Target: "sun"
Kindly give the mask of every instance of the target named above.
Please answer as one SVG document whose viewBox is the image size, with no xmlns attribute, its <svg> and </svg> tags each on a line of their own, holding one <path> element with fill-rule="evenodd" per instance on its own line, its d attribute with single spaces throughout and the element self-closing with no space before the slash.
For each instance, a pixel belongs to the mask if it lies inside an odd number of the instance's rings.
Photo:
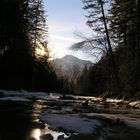
<svg viewBox="0 0 140 140">
<path fill-rule="evenodd" d="M 42 56 L 46 55 L 47 52 L 46 52 L 44 48 L 36 48 L 36 55 L 39 56 L 37 55 Z"/>
</svg>

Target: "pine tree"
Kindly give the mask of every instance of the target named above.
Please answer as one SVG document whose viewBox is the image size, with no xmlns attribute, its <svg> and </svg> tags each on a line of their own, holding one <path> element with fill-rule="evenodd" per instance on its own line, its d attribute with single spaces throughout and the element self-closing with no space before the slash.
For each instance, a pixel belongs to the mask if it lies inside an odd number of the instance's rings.
<svg viewBox="0 0 140 140">
<path fill-rule="evenodd" d="M 130 62 L 132 63 L 130 68 L 129 68 L 132 72 L 130 73 L 133 73 L 133 81 L 134 85 L 133 86 L 134 92 L 138 89 L 139 85 L 139 80 L 138 80 L 140 76 L 139 71 L 140 57 L 139 56 L 140 53 L 139 48 L 140 42 L 139 44 L 140 36 L 139 37 L 140 29 L 140 16 L 139 12 L 140 6 L 139 1 L 135 0 L 123 0 L 117 1 L 119 0 L 114 0 L 112 1 L 111 1 L 110 20 L 110 32 L 112 32 L 112 37 L 116 45 L 123 47 L 125 47 L 126 53 L 126 59 L 131 58 L 131 60 Z M 131 80 L 132 82 L 132 77 Z M 132 55 L 129 55 L 130 54 Z"/>
<path fill-rule="evenodd" d="M 78 48 L 78 47 L 83 49 L 83 48 L 87 49 L 88 48 L 92 49 L 92 50 L 95 55 L 96 51 L 101 57 L 103 51 L 105 54 L 108 58 L 108 64 L 109 70 L 108 75 L 111 80 L 113 79 L 114 85 L 116 85 L 115 89 L 114 87 L 114 93 L 115 91 L 117 95 L 119 85 L 119 81 L 118 72 L 114 56 L 113 51 L 113 46 L 111 42 L 112 41 L 110 37 L 109 27 L 108 20 L 108 12 L 109 4 L 107 0 L 83 0 L 84 6 L 85 4 L 84 9 L 87 10 L 88 14 L 86 17 L 87 17 L 87 25 L 93 30 L 94 34 L 94 36 L 90 39 L 88 39 L 79 43 L 73 45 L 72 48 L 73 49 Z M 111 83 L 110 81 L 109 83 Z M 110 90 L 109 91 L 110 93 Z"/>
<path fill-rule="evenodd" d="M 29 89 L 31 88 L 33 68 L 36 72 L 35 75 L 39 73 L 36 73 L 42 70 L 40 70 L 41 68 L 44 73 L 44 78 L 48 76 L 49 78 L 49 74 L 53 76 L 54 78 L 56 73 L 52 74 L 53 72 L 48 62 L 49 55 L 49 51 L 47 45 L 47 35 L 46 18 L 44 14 L 45 13 L 42 0 L 5 0 L 7 1 L 2 1 L 0 4 L 0 14 L 1 18 L 0 23 L 0 61 L 1 67 L 0 72 L 1 76 L 0 87 L 3 88 L 10 88 L 15 89 L 24 88 Z M 43 56 L 38 56 L 37 52 L 37 48 L 43 50 L 45 55 Z M 41 77 L 40 80 L 41 82 Z"/>
<path fill-rule="evenodd" d="M 29 7 L 28 12 L 29 28 L 29 36 L 32 48 L 32 51 L 34 58 L 36 54 L 36 49 L 38 48 L 42 48 L 42 49 L 46 47 L 47 47 L 47 34 L 48 34 L 47 30 L 46 17 L 43 4 L 43 0 L 33 0 L 35 1 L 29 0 L 29 5 L 28 3 Z"/>
<path fill-rule="evenodd" d="M 47 48 L 46 37 L 47 30 L 46 27 L 46 20 L 44 15 L 43 2 L 42 0 L 29 0 L 28 3 L 28 12 L 27 16 L 29 24 L 28 25 L 28 34 L 30 42 L 32 53 L 33 60 L 32 77 L 32 90 L 34 87 L 35 71 L 35 64 L 37 60 L 37 49 L 40 48 L 42 49 L 42 47 L 46 49 Z"/>
<path fill-rule="evenodd" d="M 19 0 L 6 0 L 8 1 L 3 1 L 0 5 L 0 10 L 1 10 L 0 14 L 2 18 L 0 21 L 0 41 L 1 39 L 0 49 L 1 55 L 0 53 L 1 59 L 0 57 L 1 67 L 1 85 L 5 86 L 6 88 L 10 87 L 19 88 L 23 84 L 25 79 L 28 81 L 30 80 L 27 77 L 29 77 L 28 72 L 30 71 L 28 66 L 27 68 L 27 66 L 31 61 L 30 49 L 29 45 L 29 41 L 27 33 L 27 18 L 26 20 L 25 15 L 27 12 L 27 4 L 25 0 L 17 1 Z M 26 76 L 25 75 L 26 72 Z"/>
</svg>

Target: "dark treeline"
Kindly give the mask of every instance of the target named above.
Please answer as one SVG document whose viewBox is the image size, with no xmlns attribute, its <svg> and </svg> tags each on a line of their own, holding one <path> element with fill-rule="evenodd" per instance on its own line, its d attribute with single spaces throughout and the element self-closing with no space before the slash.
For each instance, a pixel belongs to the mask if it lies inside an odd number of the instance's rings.
<svg viewBox="0 0 140 140">
<path fill-rule="evenodd" d="M 105 95 L 119 97 L 125 97 L 129 98 L 131 97 L 140 98 L 140 1 L 136 0 L 120 0 L 122 1 L 114 0 L 110 1 L 102 0 L 83 0 L 84 5 L 84 9 L 87 11 L 88 15 L 86 15 L 87 19 L 87 25 L 92 29 L 94 33 L 93 37 L 87 39 L 72 46 L 72 49 L 88 50 L 93 53 L 94 56 L 100 58 L 93 67 L 92 65 L 89 70 L 85 69 L 79 79 L 78 85 L 80 86 L 80 92 L 95 95 Z"/>
<path fill-rule="evenodd" d="M 76 93 L 74 92 L 85 94 L 114 96 L 117 97 L 133 97 L 137 98 L 140 97 L 140 25 L 140 1 L 136 0 L 114 0 L 110 1 L 106 0 L 83 0 L 84 8 L 87 12 L 87 24 L 93 31 L 93 35 L 91 38 L 87 38 L 83 41 L 73 45 L 71 49 L 80 49 L 88 51 L 97 58 L 99 59 L 94 65 L 87 69 L 86 67 L 83 71 L 83 74 L 75 78 L 77 71 L 73 71 L 72 77 L 75 79 L 71 79 L 66 77 L 57 77 L 49 60 L 49 50 L 47 46 L 47 33 L 46 18 L 42 0 L 2 0 L 0 4 L 0 76 L 0 89 L 11 89 L 15 90 L 19 89 L 34 90 L 57 91 L 67 93 Z M 44 55 L 38 52 L 44 50 Z"/>
<path fill-rule="evenodd" d="M 49 62 L 49 51 L 47 47 L 47 33 L 46 20 L 45 13 L 42 0 L 2 0 L 0 3 L 0 88 L 5 89 L 11 89 L 15 90 L 19 89 L 36 90 L 43 90 L 52 91 L 56 90 L 57 86 L 57 78 L 55 73 L 52 67 Z M 44 50 L 45 54 L 43 55 L 37 53 L 39 49 Z"/>
</svg>

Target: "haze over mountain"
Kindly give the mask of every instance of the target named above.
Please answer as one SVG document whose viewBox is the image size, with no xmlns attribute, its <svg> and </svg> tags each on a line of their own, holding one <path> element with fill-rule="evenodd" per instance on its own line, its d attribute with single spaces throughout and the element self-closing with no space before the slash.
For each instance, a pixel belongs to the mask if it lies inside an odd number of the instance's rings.
<svg viewBox="0 0 140 140">
<path fill-rule="evenodd" d="M 61 70 L 61 73 L 66 74 L 67 74 L 71 71 L 75 69 L 76 69 L 81 73 L 82 71 L 85 67 L 86 65 L 87 68 L 92 65 L 92 62 L 90 61 L 80 59 L 72 55 L 67 55 L 59 59 L 54 59 L 53 61 L 54 67 L 57 73 L 60 73 Z"/>
</svg>

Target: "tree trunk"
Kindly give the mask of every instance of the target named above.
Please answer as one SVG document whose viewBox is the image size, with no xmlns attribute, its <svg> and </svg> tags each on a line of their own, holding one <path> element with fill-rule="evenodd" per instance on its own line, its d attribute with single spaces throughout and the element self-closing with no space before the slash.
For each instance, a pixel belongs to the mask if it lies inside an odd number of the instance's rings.
<svg viewBox="0 0 140 140">
<path fill-rule="evenodd" d="M 112 71 L 114 75 L 114 79 L 115 78 L 114 80 L 116 80 L 115 84 L 116 82 L 115 89 L 115 94 L 119 94 L 117 93 L 119 89 L 119 79 L 117 70 L 115 61 L 112 49 L 112 46 L 111 46 L 109 34 L 106 21 L 105 16 L 103 4 L 103 2 L 104 1 L 100 0 L 101 10 L 103 18 L 104 28 L 105 26 L 105 31 L 107 39 L 108 45 L 108 50 L 110 63 L 112 66 Z"/>
</svg>

